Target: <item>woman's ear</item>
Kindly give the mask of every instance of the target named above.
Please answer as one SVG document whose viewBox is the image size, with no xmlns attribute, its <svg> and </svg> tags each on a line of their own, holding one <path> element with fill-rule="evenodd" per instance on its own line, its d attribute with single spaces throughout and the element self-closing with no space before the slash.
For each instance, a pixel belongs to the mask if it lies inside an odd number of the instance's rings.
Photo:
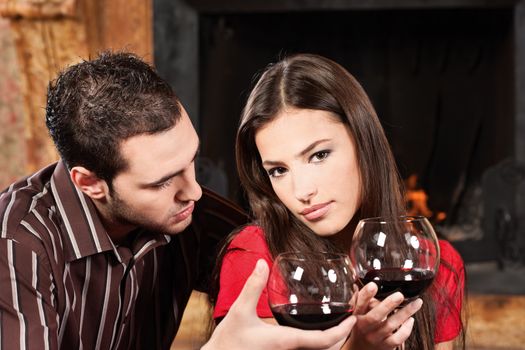
<svg viewBox="0 0 525 350">
<path fill-rule="evenodd" d="M 97 200 L 104 199 L 108 194 L 109 190 L 106 181 L 99 178 L 91 171 L 81 166 L 74 166 L 70 171 L 70 176 L 73 183 L 84 193 L 91 198 Z"/>
</svg>

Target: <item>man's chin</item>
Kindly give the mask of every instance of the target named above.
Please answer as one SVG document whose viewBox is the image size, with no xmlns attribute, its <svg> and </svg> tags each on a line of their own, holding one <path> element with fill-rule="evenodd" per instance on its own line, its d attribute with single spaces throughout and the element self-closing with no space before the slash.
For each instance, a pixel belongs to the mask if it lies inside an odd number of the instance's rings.
<svg viewBox="0 0 525 350">
<path fill-rule="evenodd" d="M 187 228 L 189 227 L 192 221 L 192 217 L 190 216 L 182 221 L 175 223 L 164 230 L 165 234 L 172 235 L 176 235 L 182 232 Z"/>
</svg>

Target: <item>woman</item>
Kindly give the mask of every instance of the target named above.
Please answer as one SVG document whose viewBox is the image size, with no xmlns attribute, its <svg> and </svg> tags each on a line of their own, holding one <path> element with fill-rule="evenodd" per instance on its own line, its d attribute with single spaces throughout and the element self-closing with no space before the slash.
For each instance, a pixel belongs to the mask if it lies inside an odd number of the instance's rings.
<svg viewBox="0 0 525 350">
<path fill-rule="evenodd" d="M 243 228 L 232 237 L 220 256 L 220 289 L 215 302 L 214 317 L 218 320 L 228 311 L 257 260 L 263 257 L 270 265 L 277 254 L 287 251 L 319 251 L 348 252 L 355 227 L 360 218 L 402 215 L 405 211 L 401 183 L 389 145 L 370 100 L 360 85 L 346 70 L 336 63 L 321 56 L 302 54 L 290 57 L 268 67 L 262 75 L 248 98 L 237 134 L 236 153 L 239 176 L 247 194 L 257 224 Z M 454 339 L 462 339 L 460 311 L 463 292 L 463 264 L 457 253 L 447 242 L 441 241 L 442 263 L 434 285 L 422 296 L 423 307 L 419 299 L 393 313 L 403 298 L 398 292 L 380 302 L 372 298 L 377 288 L 372 282 L 360 291 L 355 313 L 360 315 L 345 349 L 391 349 L 404 343 L 406 349 L 452 349 Z M 271 320 L 272 316 L 264 293 L 257 308 L 259 317 Z"/>
</svg>

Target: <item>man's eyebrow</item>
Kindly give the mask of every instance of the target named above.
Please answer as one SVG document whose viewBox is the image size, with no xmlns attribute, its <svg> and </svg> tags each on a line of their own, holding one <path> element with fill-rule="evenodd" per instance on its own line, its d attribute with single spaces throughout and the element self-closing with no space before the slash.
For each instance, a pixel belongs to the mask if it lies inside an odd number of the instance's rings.
<svg viewBox="0 0 525 350">
<path fill-rule="evenodd" d="M 158 186 L 171 179 L 172 178 L 177 176 L 181 174 L 184 170 L 185 169 L 181 169 L 166 175 L 159 179 L 149 183 L 142 184 L 141 186 L 144 187 L 153 187 Z M 197 149 L 192 160 L 192 162 L 194 162 L 198 156 L 200 152 L 200 141 Z"/>
<path fill-rule="evenodd" d="M 320 144 L 324 143 L 325 142 L 330 141 L 330 139 L 322 139 L 314 142 L 298 153 L 295 157 L 296 158 L 300 158 L 312 151 L 315 148 Z M 266 160 L 264 161 L 263 162 L 263 166 L 277 166 L 282 164 L 282 162 L 278 161 Z"/>
</svg>

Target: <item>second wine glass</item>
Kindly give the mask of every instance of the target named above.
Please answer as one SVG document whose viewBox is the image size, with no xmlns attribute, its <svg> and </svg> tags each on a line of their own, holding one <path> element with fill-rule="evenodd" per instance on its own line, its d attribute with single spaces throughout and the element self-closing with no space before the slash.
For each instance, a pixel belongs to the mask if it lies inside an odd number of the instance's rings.
<svg viewBox="0 0 525 350">
<path fill-rule="evenodd" d="M 354 304 L 352 299 L 354 284 L 353 274 L 348 256 L 343 254 L 323 253 L 295 253 L 284 253 L 277 256 L 271 270 L 267 287 L 270 307 L 275 319 L 279 324 L 307 330 L 319 329 L 323 330 L 336 325 L 352 314 Z"/>
<path fill-rule="evenodd" d="M 426 218 L 421 216 L 402 216 L 400 217 L 381 217 L 364 219 L 359 222 L 353 237 L 350 255 L 357 278 L 362 286 L 370 282 L 375 282 L 378 286 L 377 299 L 381 300 L 393 293 L 399 291 L 404 295 L 405 300 L 401 306 L 417 298 L 431 285 L 438 270 L 440 258 L 440 251 L 437 237 L 432 226 Z"/>
</svg>

